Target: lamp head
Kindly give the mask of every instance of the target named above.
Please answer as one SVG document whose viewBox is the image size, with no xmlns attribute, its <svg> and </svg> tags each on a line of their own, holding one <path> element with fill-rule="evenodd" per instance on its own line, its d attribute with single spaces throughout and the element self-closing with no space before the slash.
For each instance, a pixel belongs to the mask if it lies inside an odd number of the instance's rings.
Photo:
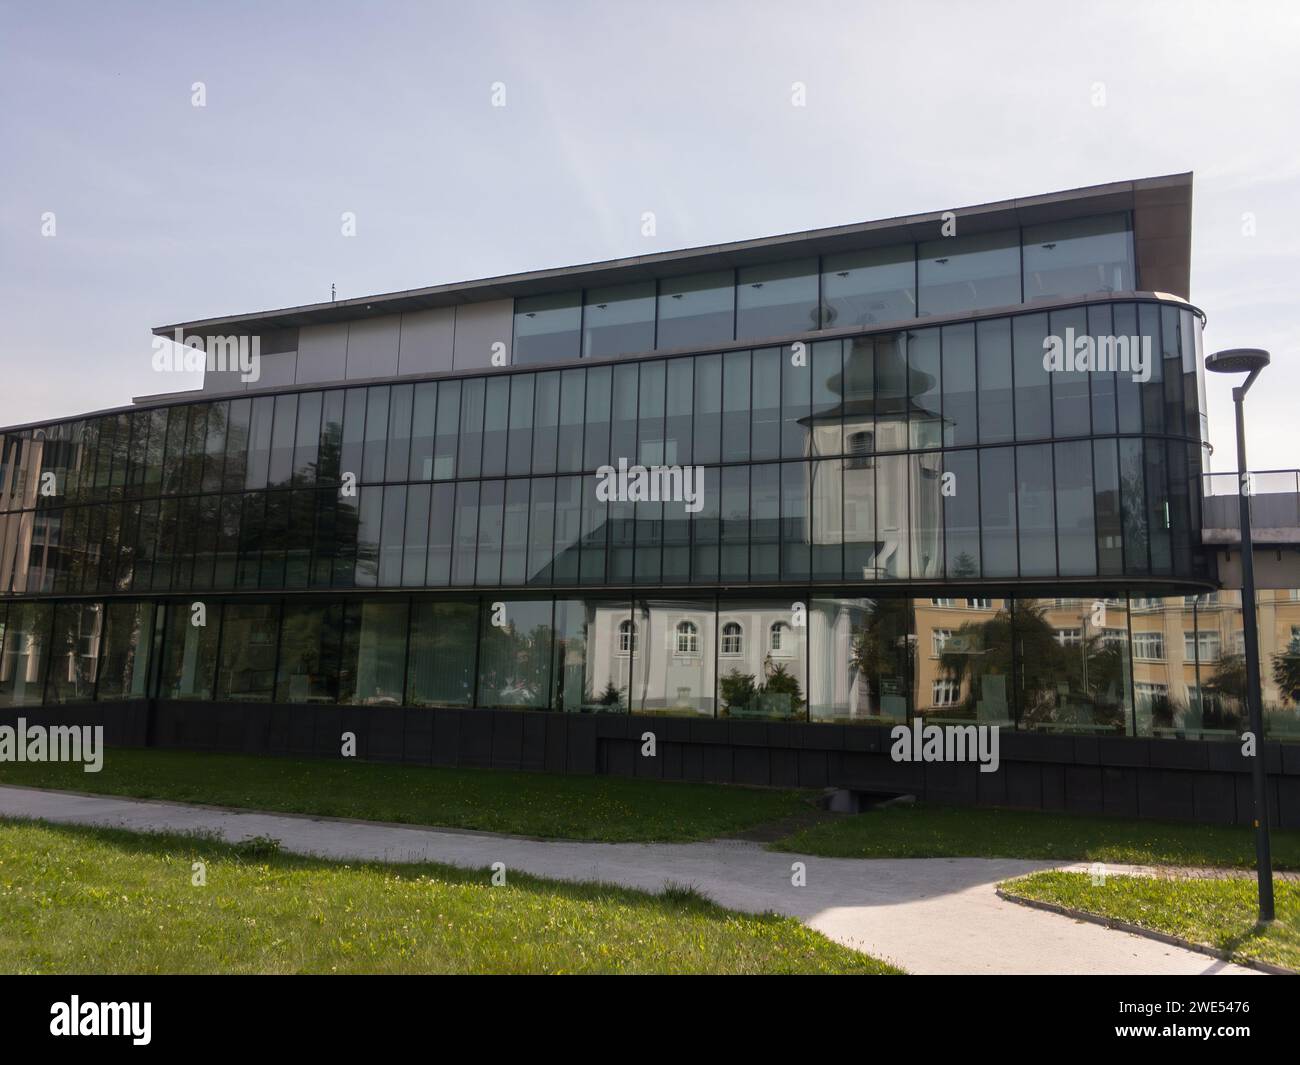
<svg viewBox="0 0 1300 1065">
<path fill-rule="evenodd" d="M 1266 350 L 1250 348 L 1224 349 L 1205 357 L 1205 368 L 1211 372 L 1232 374 L 1247 373 L 1257 374 L 1270 364 L 1270 354 Z"/>
</svg>

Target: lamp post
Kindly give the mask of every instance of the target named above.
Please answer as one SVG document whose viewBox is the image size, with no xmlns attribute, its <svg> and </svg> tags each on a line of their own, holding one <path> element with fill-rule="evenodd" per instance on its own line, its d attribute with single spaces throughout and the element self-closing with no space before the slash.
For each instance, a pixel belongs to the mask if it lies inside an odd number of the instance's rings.
<svg viewBox="0 0 1300 1065">
<path fill-rule="evenodd" d="M 1232 389 L 1235 408 L 1239 486 L 1239 516 L 1241 545 L 1243 632 L 1249 726 L 1255 738 L 1255 753 L 1252 764 L 1259 917 L 1261 924 L 1275 919 L 1264 759 L 1265 755 L 1253 561 L 1249 485 L 1244 426 L 1244 399 L 1251 386 L 1270 361 L 1269 353 L 1261 349 L 1228 349 L 1211 354 L 1204 359 L 1207 370 L 1218 373 L 1247 374 L 1244 383 Z"/>
</svg>

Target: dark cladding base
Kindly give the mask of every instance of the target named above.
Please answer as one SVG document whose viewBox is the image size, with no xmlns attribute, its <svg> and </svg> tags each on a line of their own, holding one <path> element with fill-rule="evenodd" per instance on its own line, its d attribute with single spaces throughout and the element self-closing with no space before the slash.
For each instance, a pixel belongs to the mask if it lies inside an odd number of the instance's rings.
<svg viewBox="0 0 1300 1065">
<path fill-rule="evenodd" d="M 976 764 L 901 764 L 891 761 L 889 728 L 534 711 L 209 703 L 157 700 L 0 710 L 0 726 L 25 716 L 29 724 L 102 724 L 107 745 L 266 755 L 339 758 L 343 732 L 355 733 L 358 759 L 413 764 L 610 775 L 765 786 L 822 788 L 830 786 L 876 792 L 907 792 L 929 802 L 1233 824 L 1251 823 L 1252 794 L 1248 763 L 1236 743 L 1002 733 L 999 771 L 982 774 Z M 1300 744 L 1269 743 L 1265 746 L 1272 824 L 1300 829 Z M 655 733 L 657 757 L 641 756 L 642 735 Z"/>
</svg>

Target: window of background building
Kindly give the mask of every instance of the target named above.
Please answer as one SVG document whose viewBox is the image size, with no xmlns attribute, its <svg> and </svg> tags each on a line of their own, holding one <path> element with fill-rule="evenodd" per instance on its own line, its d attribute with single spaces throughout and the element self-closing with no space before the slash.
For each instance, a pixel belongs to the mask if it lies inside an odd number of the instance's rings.
<svg viewBox="0 0 1300 1065">
<path fill-rule="evenodd" d="M 640 599 L 633 604 L 633 620 L 642 636 L 638 643 L 640 653 L 632 658 L 629 704 L 633 712 L 678 715 L 713 716 L 715 705 L 715 611 L 713 601 L 689 601 L 658 599 Z M 671 653 L 663 653 L 662 649 L 671 649 Z"/>
<path fill-rule="evenodd" d="M 740 624 L 735 622 L 728 622 L 722 626 L 720 653 L 725 656 L 738 656 L 742 654 L 743 648 L 743 630 Z"/>
</svg>

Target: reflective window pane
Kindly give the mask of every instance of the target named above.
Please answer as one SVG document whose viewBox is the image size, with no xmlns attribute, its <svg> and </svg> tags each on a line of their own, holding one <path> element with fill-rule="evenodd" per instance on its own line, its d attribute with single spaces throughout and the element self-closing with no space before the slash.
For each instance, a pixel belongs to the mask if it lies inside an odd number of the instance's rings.
<svg viewBox="0 0 1300 1065">
<path fill-rule="evenodd" d="M 480 631 L 477 706 L 486 707 L 546 709 L 549 704 L 553 646 L 552 617 L 552 601 L 547 600 L 508 600 L 492 604 L 492 610 L 484 610 Z"/>
<path fill-rule="evenodd" d="M 741 268 L 738 273 L 737 286 L 737 339 L 772 337 L 819 329 L 817 260 L 813 258 L 788 262 Z"/>
<path fill-rule="evenodd" d="M 347 704 L 385 706 L 396 706 L 402 703 L 405 659 L 408 624 L 408 603 L 404 600 L 369 600 L 348 602 L 345 610 L 340 668 L 339 702 Z"/>
<path fill-rule="evenodd" d="M 1024 258 L 1024 301 L 1061 299 L 1073 296 L 1134 290 L 1133 241 L 1126 212 L 1073 219 L 1026 227 L 1023 232 Z"/>
<path fill-rule="evenodd" d="M 658 300 L 658 329 L 656 346 L 660 349 L 694 347 L 734 339 L 734 313 L 735 293 L 734 274 L 730 271 L 720 271 L 684 277 L 660 280 Z"/>
<path fill-rule="evenodd" d="M 919 316 L 948 314 L 977 309 L 1018 304 L 1021 300 L 1020 253 L 1018 234 L 1015 230 L 1002 232 L 953 237 L 921 243 L 918 249 L 919 273 Z"/>
<path fill-rule="evenodd" d="M 885 323 L 916 316 L 915 285 L 916 281 L 915 250 L 914 245 L 902 245 L 827 256 L 823 258 L 822 291 L 822 326 L 828 328 Z"/>
<path fill-rule="evenodd" d="M 583 315 L 583 358 L 606 357 L 651 351 L 655 346 L 655 282 L 648 281 L 587 290 Z"/>
<path fill-rule="evenodd" d="M 582 313 L 579 292 L 550 294 L 520 298 L 515 301 L 513 359 L 515 365 L 545 363 L 579 358 Z"/>
<path fill-rule="evenodd" d="M 406 703 L 417 706 L 473 706 L 479 606 L 475 601 L 438 600 L 434 601 L 418 600 L 412 603 Z"/>
</svg>

